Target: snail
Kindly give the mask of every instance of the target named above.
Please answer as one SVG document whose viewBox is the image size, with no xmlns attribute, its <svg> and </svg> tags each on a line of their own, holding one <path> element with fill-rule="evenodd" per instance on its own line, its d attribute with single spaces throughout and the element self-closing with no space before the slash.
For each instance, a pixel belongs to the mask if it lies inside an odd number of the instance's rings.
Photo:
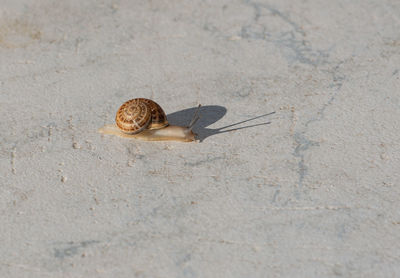
<svg viewBox="0 0 400 278">
<path fill-rule="evenodd" d="M 111 134 L 126 138 L 134 138 L 146 141 L 173 141 L 188 142 L 195 141 L 196 134 L 191 131 L 193 127 L 200 117 L 198 114 L 200 106 L 199 106 L 190 123 L 187 127 L 169 125 L 166 115 L 162 108 L 157 103 L 152 100 L 143 98 L 136 98 L 123 103 L 116 113 L 116 125 L 106 125 L 98 130 L 103 134 Z"/>
</svg>

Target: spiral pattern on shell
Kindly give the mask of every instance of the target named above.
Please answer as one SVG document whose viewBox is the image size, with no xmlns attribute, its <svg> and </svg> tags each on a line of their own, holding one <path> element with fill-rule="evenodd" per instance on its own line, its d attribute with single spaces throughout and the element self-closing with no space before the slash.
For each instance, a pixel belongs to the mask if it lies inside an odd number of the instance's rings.
<svg viewBox="0 0 400 278">
<path fill-rule="evenodd" d="M 128 101 L 121 105 L 117 112 L 116 117 L 116 123 L 123 133 L 135 134 L 140 132 L 146 129 L 157 129 L 162 128 L 168 125 L 167 117 L 166 117 L 165 113 L 159 105 L 153 101 L 149 99 L 137 98 Z"/>
</svg>

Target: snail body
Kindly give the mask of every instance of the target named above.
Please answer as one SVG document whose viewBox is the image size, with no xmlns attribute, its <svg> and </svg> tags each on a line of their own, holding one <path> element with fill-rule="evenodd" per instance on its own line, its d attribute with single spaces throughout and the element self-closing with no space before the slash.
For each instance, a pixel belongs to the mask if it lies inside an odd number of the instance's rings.
<svg viewBox="0 0 400 278">
<path fill-rule="evenodd" d="M 171 141 L 190 142 L 195 140 L 195 135 L 192 131 L 193 126 L 199 118 L 197 111 L 188 127 L 177 126 L 169 124 L 165 113 L 161 107 L 155 102 L 149 99 L 141 98 L 137 98 L 128 101 L 121 105 L 116 114 L 116 125 L 107 125 L 99 129 L 99 132 L 103 134 L 110 134 L 125 138 L 133 138 L 148 141 Z"/>
</svg>

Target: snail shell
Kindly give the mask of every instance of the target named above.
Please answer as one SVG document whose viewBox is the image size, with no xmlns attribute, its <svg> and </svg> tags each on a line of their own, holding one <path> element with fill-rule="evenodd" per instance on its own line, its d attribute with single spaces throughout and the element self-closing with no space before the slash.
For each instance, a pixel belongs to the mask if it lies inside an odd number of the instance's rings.
<svg viewBox="0 0 400 278">
<path fill-rule="evenodd" d="M 169 141 L 192 142 L 196 140 L 196 135 L 192 130 L 194 125 L 200 117 L 199 114 L 200 104 L 198 107 L 189 125 L 185 126 L 169 125 L 165 113 L 157 103 L 151 100 L 143 98 L 137 98 L 128 101 L 121 105 L 116 114 L 116 125 L 106 125 L 98 130 L 99 133 L 104 134 L 110 134 L 125 138 L 133 138 L 145 141 Z"/>
<path fill-rule="evenodd" d="M 165 127 L 169 125 L 165 112 L 162 109 L 157 103 L 149 99 L 141 98 L 136 98 L 123 103 L 116 113 L 116 123 L 120 130 L 125 133 L 130 134 L 136 134 L 141 132 L 146 129 L 160 129 Z"/>
</svg>

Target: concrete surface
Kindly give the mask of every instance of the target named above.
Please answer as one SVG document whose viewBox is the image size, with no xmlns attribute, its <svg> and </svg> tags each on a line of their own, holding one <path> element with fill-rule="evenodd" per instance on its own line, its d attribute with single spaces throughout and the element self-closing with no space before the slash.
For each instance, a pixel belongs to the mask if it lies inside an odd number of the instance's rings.
<svg viewBox="0 0 400 278">
<path fill-rule="evenodd" d="M 400 1 L 394 0 L 280 1 L 276 0 L 204 1 L 155 0 L 57 1 L 0 0 L 0 277 L 393 277 L 400 276 L 400 144 Z M 203 104 L 202 119 L 196 128 L 202 143 L 148 143 L 97 134 L 97 128 L 113 121 L 116 110 L 124 101 L 135 97 L 153 98 L 164 108 L 173 123 L 188 123 L 197 103 Z M 248 128 L 222 132 L 237 127 Z"/>
</svg>

